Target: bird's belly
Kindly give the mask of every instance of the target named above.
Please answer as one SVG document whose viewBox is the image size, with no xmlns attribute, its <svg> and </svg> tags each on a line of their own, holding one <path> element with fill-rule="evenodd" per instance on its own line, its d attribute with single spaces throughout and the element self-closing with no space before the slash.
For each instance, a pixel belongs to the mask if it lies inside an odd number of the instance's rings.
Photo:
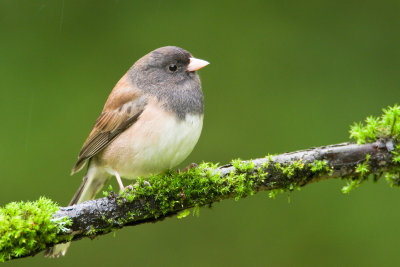
<svg viewBox="0 0 400 267">
<path fill-rule="evenodd" d="M 99 156 L 103 166 L 112 175 L 116 170 L 123 178 L 134 179 L 140 176 L 146 176 L 152 174 L 156 174 L 168 169 L 176 166 L 184 160 L 192 151 L 198 140 L 202 129 L 203 115 L 186 115 L 185 119 L 181 120 L 177 119 L 174 115 L 165 113 L 165 111 L 160 111 L 159 114 L 150 114 L 142 113 L 143 117 L 113 140 L 110 144 Z"/>
</svg>

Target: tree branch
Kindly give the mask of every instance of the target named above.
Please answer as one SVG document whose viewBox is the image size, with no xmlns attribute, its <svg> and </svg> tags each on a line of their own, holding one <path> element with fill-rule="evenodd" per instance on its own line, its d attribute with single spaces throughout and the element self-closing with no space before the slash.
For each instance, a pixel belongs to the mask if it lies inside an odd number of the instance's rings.
<svg viewBox="0 0 400 267">
<path fill-rule="evenodd" d="M 366 156 L 370 155 L 368 163 L 369 173 L 378 176 L 397 165 L 392 162 L 394 146 L 392 140 L 380 140 L 376 142 L 362 145 L 346 143 L 315 148 L 242 162 L 237 166 L 230 164 L 213 169 L 212 174 L 220 179 L 243 175 L 248 182 L 256 181 L 251 188 L 250 194 L 263 190 L 293 190 L 296 186 L 301 186 L 324 179 L 333 178 L 360 178 L 360 173 L 357 172 L 357 166 L 366 161 Z M 160 221 L 181 211 L 199 205 L 203 206 L 224 199 L 237 197 L 236 191 L 241 184 L 234 185 L 224 184 L 229 190 L 222 194 L 214 194 L 214 198 L 204 194 L 197 194 L 191 197 L 190 201 L 186 200 L 184 194 L 185 188 L 176 191 L 176 196 L 171 200 L 178 203 L 161 214 L 157 211 L 162 211 L 164 202 L 159 200 L 157 195 L 144 196 L 130 201 L 126 197 L 112 194 L 108 197 L 89 201 L 73 206 L 59 208 L 54 217 L 66 217 L 72 220 L 71 230 L 75 233 L 73 240 L 88 236 L 94 236 L 109 232 L 110 229 L 150 222 Z M 320 168 L 311 170 L 316 166 L 316 162 L 324 162 Z M 200 179 L 196 171 L 192 179 Z M 200 172 L 207 173 L 207 167 Z M 139 186 L 146 187 L 145 182 Z M 246 193 L 239 197 L 246 197 Z M 130 193 L 135 194 L 135 189 Z M 172 201 L 168 198 L 167 202 Z M 202 188 L 198 188 L 200 192 Z"/>
<path fill-rule="evenodd" d="M 138 179 L 131 189 L 121 193 L 105 192 L 106 197 L 67 207 L 59 207 L 50 200 L 42 198 L 35 202 L 11 203 L 0 209 L 0 261 L 2 261 L 34 255 L 55 244 L 88 237 L 92 238 L 122 227 L 135 225 L 148 222 L 157 222 L 181 212 L 178 216 L 183 217 L 189 213 L 188 209 L 193 208 L 196 213 L 200 207 L 230 198 L 239 199 L 256 193 L 263 190 L 269 190 L 272 198 L 277 193 L 296 189 L 311 183 L 325 179 L 344 178 L 348 179 L 348 186 L 344 188 L 345 193 L 367 179 L 371 175 L 375 180 L 383 176 L 393 185 L 400 185 L 400 146 L 398 142 L 400 134 L 400 106 L 387 109 L 380 119 L 369 117 L 366 125 L 357 124 L 352 127 L 351 134 L 359 144 L 345 143 L 309 149 L 246 161 L 234 160 L 229 164 L 219 167 L 210 163 L 204 163 L 185 172 L 171 172 Z"/>
</svg>

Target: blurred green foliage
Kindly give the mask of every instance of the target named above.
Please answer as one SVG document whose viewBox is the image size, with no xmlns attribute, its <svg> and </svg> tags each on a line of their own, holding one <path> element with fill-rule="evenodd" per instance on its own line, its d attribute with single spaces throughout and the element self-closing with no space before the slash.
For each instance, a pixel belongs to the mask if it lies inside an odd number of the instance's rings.
<svg viewBox="0 0 400 267">
<path fill-rule="evenodd" d="M 236 158 L 247 159 L 310 147 L 347 141 L 349 125 L 370 115 L 377 116 L 382 108 L 400 101 L 400 16 L 400 5 L 398 1 L 179 1 L 143 1 L 113 0 L 106 1 L 50 0 L 0 0 L 0 111 L 2 115 L 0 166 L 2 171 L 0 195 L 0 205 L 16 200 L 34 200 L 43 194 L 66 205 L 79 185 L 83 173 L 70 177 L 69 172 L 83 143 L 113 86 L 134 61 L 155 48 L 166 45 L 177 45 L 189 50 L 197 57 L 210 61 L 210 65 L 200 71 L 206 103 L 204 130 L 196 148 L 183 165 L 204 160 L 224 163 Z M 290 195 L 291 204 L 283 194 L 271 201 L 262 193 L 238 202 L 226 201 L 217 204 L 211 209 L 202 208 L 200 218 L 190 216 L 186 220 L 168 219 L 161 223 L 131 227 L 98 239 L 75 242 L 64 259 L 52 260 L 39 256 L 11 262 L 10 265 L 39 265 L 44 266 L 99 265 L 228 266 L 259 265 L 282 266 L 377 266 L 398 266 L 397 248 L 400 238 L 397 223 L 400 219 L 397 205 L 400 192 L 382 183 L 367 183 L 349 195 L 344 195 L 339 191 L 345 182 L 327 181 L 311 185 Z"/>
</svg>

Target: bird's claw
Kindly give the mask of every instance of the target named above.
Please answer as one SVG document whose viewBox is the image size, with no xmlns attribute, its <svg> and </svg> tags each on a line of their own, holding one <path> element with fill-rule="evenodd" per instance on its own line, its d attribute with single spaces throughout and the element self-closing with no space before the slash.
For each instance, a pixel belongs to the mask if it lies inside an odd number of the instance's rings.
<svg viewBox="0 0 400 267">
<path fill-rule="evenodd" d="M 182 170 L 178 170 L 179 173 L 183 173 L 188 171 L 189 170 L 193 168 L 197 168 L 198 166 L 199 165 L 195 163 L 191 163 L 183 169 Z"/>
<path fill-rule="evenodd" d="M 133 190 L 133 186 L 131 185 L 129 185 L 125 187 L 124 190 L 126 191 L 129 190 L 127 191 L 132 191 Z"/>
</svg>

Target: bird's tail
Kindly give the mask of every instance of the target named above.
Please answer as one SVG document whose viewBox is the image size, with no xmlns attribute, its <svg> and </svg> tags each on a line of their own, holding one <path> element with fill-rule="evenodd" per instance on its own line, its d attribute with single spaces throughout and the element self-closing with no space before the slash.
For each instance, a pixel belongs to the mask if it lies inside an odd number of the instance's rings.
<svg viewBox="0 0 400 267">
<path fill-rule="evenodd" d="M 79 188 L 73 197 L 69 204 L 69 206 L 81 203 L 88 200 L 94 199 L 97 193 L 102 189 L 104 185 L 107 181 L 110 175 L 103 170 L 99 168 L 93 164 L 89 164 L 88 170 Z M 67 250 L 70 245 L 70 242 L 67 243 L 59 244 L 47 249 L 44 254 L 45 257 L 49 257 L 53 258 L 63 256 L 66 254 Z"/>
</svg>

